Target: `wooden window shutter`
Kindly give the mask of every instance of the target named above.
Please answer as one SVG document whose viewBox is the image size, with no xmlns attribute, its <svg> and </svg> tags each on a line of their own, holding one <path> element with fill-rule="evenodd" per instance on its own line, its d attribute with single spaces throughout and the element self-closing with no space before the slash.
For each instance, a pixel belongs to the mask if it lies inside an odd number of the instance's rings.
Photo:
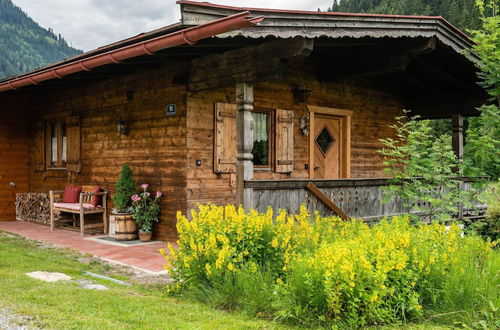
<svg viewBox="0 0 500 330">
<path fill-rule="evenodd" d="M 45 121 L 37 121 L 35 124 L 35 139 L 34 148 L 35 146 L 34 155 L 34 171 L 45 171 L 45 147 L 46 143 L 45 136 Z"/>
<path fill-rule="evenodd" d="M 47 121 L 46 123 L 45 121 L 45 164 L 46 168 L 48 168 L 52 167 L 51 150 L 51 123 Z"/>
<path fill-rule="evenodd" d="M 293 111 L 277 109 L 276 112 L 276 146 L 275 150 L 276 156 L 275 171 L 279 173 L 289 173 L 293 171 L 293 144 L 294 140 L 293 133 Z"/>
<path fill-rule="evenodd" d="M 235 104 L 215 103 L 215 131 L 214 138 L 215 142 L 214 151 L 214 172 L 227 173 L 236 173 L 237 153 L 237 149 L 236 142 L 237 138 L 236 131 L 236 122 L 237 110 Z"/>
<path fill-rule="evenodd" d="M 81 172 L 81 132 L 80 117 L 76 116 L 66 117 L 67 152 L 66 169 L 73 172 Z"/>
</svg>

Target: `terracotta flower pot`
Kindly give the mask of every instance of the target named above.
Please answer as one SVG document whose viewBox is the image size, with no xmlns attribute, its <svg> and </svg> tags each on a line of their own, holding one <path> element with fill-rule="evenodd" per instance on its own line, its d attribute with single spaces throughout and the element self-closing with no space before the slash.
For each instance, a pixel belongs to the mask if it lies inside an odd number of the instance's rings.
<svg viewBox="0 0 500 330">
<path fill-rule="evenodd" d="M 139 231 L 139 238 L 141 242 L 147 242 L 151 241 L 152 236 L 152 232 L 145 232 Z"/>
</svg>

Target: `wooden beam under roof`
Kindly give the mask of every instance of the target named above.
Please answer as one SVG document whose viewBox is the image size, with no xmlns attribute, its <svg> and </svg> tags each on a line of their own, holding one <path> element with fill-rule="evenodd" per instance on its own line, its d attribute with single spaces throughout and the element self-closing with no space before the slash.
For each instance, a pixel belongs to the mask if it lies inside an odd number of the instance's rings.
<svg viewBox="0 0 500 330">
<path fill-rule="evenodd" d="M 418 114 L 424 118 L 448 118 L 454 114 L 460 114 L 466 116 L 476 116 L 480 113 L 476 109 L 487 102 L 488 98 L 487 94 L 480 90 L 469 90 L 471 89 L 454 92 L 455 93 L 438 93 L 415 96 L 406 100 L 405 103 L 405 108 L 414 114 Z"/>
<path fill-rule="evenodd" d="M 221 54 L 215 54 L 193 60 L 188 80 L 188 88 L 192 91 L 199 91 L 213 88 L 229 86 L 243 82 L 251 83 L 265 80 L 276 79 L 283 73 L 286 68 L 286 59 L 297 57 L 302 57 L 307 56 L 313 51 L 313 39 L 297 38 L 280 40 L 269 42 L 256 46 L 251 46 L 228 51 Z"/>
<path fill-rule="evenodd" d="M 435 38 L 422 39 L 416 40 L 411 42 L 386 44 L 382 47 L 376 44 L 369 45 L 368 47 L 360 46 L 354 48 L 350 47 L 332 52 L 323 52 L 315 55 L 319 60 L 319 74 L 321 80 L 332 80 L 356 77 L 363 77 L 379 75 L 395 72 L 404 72 L 409 63 L 416 57 L 432 52 L 436 47 L 436 42 Z"/>
</svg>

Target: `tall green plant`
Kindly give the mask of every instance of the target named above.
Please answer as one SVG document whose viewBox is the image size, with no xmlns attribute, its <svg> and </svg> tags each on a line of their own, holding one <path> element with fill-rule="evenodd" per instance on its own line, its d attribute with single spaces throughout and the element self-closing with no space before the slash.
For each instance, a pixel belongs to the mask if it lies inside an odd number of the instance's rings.
<svg viewBox="0 0 500 330">
<path fill-rule="evenodd" d="M 499 153 L 500 147 L 500 26 L 500 16 L 498 15 L 500 7 L 500 0 L 476 0 L 477 5 L 482 16 L 482 28 L 471 33 L 476 44 L 473 48 L 474 53 L 478 55 L 481 60 L 478 64 L 479 76 L 481 80 L 480 85 L 485 88 L 492 98 L 490 105 L 484 105 L 478 109 L 481 113 L 479 117 L 471 119 L 467 133 L 467 138 L 464 150 L 464 158 L 465 174 L 471 176 L 477 176 L 488 175 L 494 182 L 500 178 L 500 157 Z"/>
<path fill-rule="evenodd" d="M 119 176 L 119 178 L 115 185 L 115 195 L 112 197 L 113 203 L 117 213 L 131 213 L 132 203 L 131 197 L 136 193 L 136 185 L 133 179 L 133 175 L 132 171 L 129 166 L 125 164 L 122 167 Z"/>
<path fill-rule="evenodd" d="M 389 179 L 390 184 L 384 191 L 386 201 L 401 198 L 405 206 L 411 207 L 412 211 L 422 212 L 423 217 L 433 220 L 448 220 L 450 216 L 458 211 L 458 206 L 464 199 L 462 193 L 458 188 L 460 181 L 453 172 L 458 166 L 457 159 L 452 149 L 450 136 L 442 135 L 438 139 L 433 138 L 429 120 L 419 120 L 418 116 L 410 118 L 406 116 L 396 117 L 396 124 L 391 126 L 396 132 L 395 138 L 388 138 L 379 140 L 384 144 L 384 148 L 379 151 L 384 157 L 385 173 L 392 178 Z"/>
</svg>

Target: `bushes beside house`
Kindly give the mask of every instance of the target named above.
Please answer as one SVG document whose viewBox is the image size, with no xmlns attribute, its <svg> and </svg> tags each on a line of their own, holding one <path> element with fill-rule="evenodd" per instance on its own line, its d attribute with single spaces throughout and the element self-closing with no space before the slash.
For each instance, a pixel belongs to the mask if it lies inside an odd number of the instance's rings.
<svg viewBox="0 0 500 330">
<path fill-rule="evenodd" d="M 281 212 L 275 217 L 270 209 L 267 213 L 245 212 L 232 206 L 220 207 L 208 204 L 199 206 L 199 211 L 192 211 L 192 220 L 178 214 L 179 248 L 170 247 L 170 256 L 166 253 L 169 271 L 176 281 L 173 291 L 184 294 L 226 309 L 241 309 L 255 315 L 306 325 L 337 325 L 349 327 L 384 324 L 408 320 L 417 320 L 430 313 L 447 315 L 451 312 L 456 320 L 471 321 L 490 306 L 498 306 L 500 301 L 496 291 L 499 284 L 498 270 L 500 259 L 498 251 L 492 249 L 494 244 L 473 236 L 462 237 L 460 228 L 455 225 L 448 229 L 439 224 L 412 226 L 407 217 L 395 217 L 370 227 L 358 219 L 345 222 L 336 217 L 323 218 L 318 215 L 310 215 L 304 207 L 298 215 L 291 215 Z"/>
</svg>

